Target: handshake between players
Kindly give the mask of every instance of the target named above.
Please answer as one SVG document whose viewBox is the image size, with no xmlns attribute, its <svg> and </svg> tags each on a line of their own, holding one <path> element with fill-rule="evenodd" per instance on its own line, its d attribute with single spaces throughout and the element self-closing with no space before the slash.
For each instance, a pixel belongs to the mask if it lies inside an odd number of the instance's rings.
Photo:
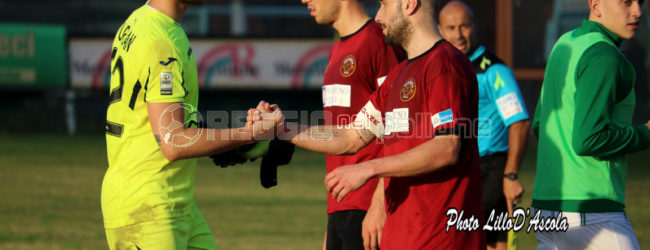
<svg viewBox="0 0 650 250">
<path fill-rule="evenodd" d="M 257 107 L 248 110 L 247 121 L 246 127 L 254 128 L 255 134 L 259 134 L 263 136 L 275 135 L 278 139 L 283 140 L 312 151 L 328 154 L 340 155 L 347 154 L 354 154 L 374 139 L 375 135 L 363 128 L 352 127 L 340 128 L 333 126 L 309 126 L 292 123 L 285 123 L 283 113 L 278 105 L 269 103 L 261 100 Z M 362 168 L 363 163 L 340 167 L 329 173 L 324 180 L 328 191 L 332 194 L 333 198 L 340 202 L 348 193 L 361 187 L 370 179 L 375 177 L 369 169 Z M 268 140 L 274 138 L 255 138 Z"/>
</svg>

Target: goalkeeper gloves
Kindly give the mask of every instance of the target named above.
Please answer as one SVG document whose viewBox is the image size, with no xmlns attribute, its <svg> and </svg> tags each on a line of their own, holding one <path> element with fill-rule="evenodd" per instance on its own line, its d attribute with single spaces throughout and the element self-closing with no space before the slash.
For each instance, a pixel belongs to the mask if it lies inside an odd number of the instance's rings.
<svg viewBox="0 0 650 250">
<path fill-rule="evenodd" d="M 269 141 L 262 141 L 252 144 L 247 145 L 222 153 L 210 156 L 210 157 L 217 166 L 224 168 L 233 165 L 245 163 L 247 160 L 254 161 L 258 158 L 262 157 L 262 161 L 260 169 L 260 180 L 263 187 L 268 188 L 277 185 L 277 165 L 285 165 L 290 162 L 294 151 L 294 144 L 277 139 Z"/>
</svg>

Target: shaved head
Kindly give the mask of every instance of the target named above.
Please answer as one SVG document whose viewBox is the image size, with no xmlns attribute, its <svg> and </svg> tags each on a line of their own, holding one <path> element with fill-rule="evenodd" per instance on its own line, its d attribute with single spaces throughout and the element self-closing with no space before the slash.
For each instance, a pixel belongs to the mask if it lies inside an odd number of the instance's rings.
<svg viewBox="0 0 650 250">
<path fill-rule="evenodd" d="M 446 4 L 440 11 L 438 17 L 438 19 L 445 14 L 449 14 L 448 12 L 458 13 L 461 12 L 468 17 L 469 17 L 472 22 L 474 21 L 474 14 L 471 8 L 465 3 L 461 1 L 455 0 L 453 0 Z M 440 24 L 440 20 L 436 20 L 439 22 Z"/>
<path fill-rule="evenodd" d="M 474 44 L 473 32 L 474 14 L 470 7 L 462 1 L 451 1 L 442 8 L 438 16 L 438 29 L 443 38 L 453 44 L 458 49 L 464 53 L 468 53 Z"/>
</svg>

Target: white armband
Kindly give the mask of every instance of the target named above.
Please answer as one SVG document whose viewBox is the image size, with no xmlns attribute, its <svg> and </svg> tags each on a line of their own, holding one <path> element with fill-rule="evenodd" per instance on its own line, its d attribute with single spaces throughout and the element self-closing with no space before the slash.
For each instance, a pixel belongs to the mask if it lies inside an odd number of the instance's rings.
<svg viewBox="0 0 650 250">
<path fill-rule="evenodd" d="M 379 138 L 383 138 L 384 134 L 384 126 L 382 120 L 381 112 L 375 108 L 373 104 L 369 101 L 360 111 L 357 115 L 354 122 L 354 129 L 360 129 L 369 130 Z"/>
</svg>

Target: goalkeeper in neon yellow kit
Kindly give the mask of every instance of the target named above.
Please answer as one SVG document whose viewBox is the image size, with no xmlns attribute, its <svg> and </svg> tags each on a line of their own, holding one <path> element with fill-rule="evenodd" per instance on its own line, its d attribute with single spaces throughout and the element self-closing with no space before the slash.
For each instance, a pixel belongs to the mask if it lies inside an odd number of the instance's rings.
<svg viewBox="0 0 650 250">
<path fill-rule="evenodd" d="M 267 120 L 267 124 L 248 124 L 244 129 L 212 130 L 197 128 L 198 81 L 195 59 L 187 37 L 179 23 L 190 4 L 200 4 L 204 1 L 174 0 L 151 0 L 145 5 L 134 11 L 119 29 L 113 43 L 111 65 L 110 103 L 107 112 L 106 131 L 107 151 L 109 166 L 103 181 L 101 198 L 104 223 L 110 249 L 216 249 L 215 241 L 205 220 L 197 208 L 194 198 L 194 180 L 196 168 L 196 157 L 207 156 L 233 149 L 250 143 L 272 131 L 266 131 L 263 127 L 272 127 L 283 118 L 278 115 Z"/>
</svg>

